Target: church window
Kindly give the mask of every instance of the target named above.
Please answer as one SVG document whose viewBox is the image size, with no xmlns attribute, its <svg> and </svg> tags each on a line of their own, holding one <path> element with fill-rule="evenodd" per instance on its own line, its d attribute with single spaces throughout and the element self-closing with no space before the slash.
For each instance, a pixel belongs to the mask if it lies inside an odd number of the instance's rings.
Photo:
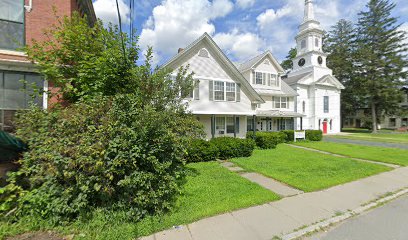
<svg viewBox="0 0 408 240">
<path fill-rule="evenodd" d="M 207 50 L 205 49 L 201 49 L 199 52 L 198 56 L 203 57 L 209 58 L 209 55 Z"/>
<path fill-rule="evenodd" d="M 306 40 L 302 40 L 301 43 L 301 47 L 302 49 L 306 48 Z"/>
<path fill-rule="evenodd" d="M 329 113 L 329 96 L 324 96 L 324 113 Z"/>
<path fill-rule="evenodd" d="M 305 109 L 306 105 L 304 100 L 302 103 L 302 112 L 305 113 Z"/>
<path fill-rule="evenodd" d="M 318 47 L 319 47 L 319 39 L 317 37 L 315 40 L 315 46 Z"/>
</svg>

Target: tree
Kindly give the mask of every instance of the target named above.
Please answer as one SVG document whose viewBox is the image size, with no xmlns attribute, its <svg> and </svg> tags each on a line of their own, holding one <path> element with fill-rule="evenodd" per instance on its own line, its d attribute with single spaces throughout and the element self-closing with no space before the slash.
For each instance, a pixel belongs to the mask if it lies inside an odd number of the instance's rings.
<svg viewBox="0 0 408 240">
<path fill-rule="evenodd" d="M 285 59 L 281 64 L 282 67 L 287 71 L 289 71 L 293 69 L 293 59 L 296 57 L 297 53 L 297 49 L 295 48 L 291 48 L 288 53 L 288 54 Z"/>
<path fill-rule="evenodd" d="M 407 71 L 403 68 L 407 66 L 407 46 L 404 42 L 406 39 L 406 33 L 399 30 L 400 24 L 397 23 L 398 19 L 391 16 L 391 11 L 397 6 L 388 0 L 370 0 L 366 6 L 366 10 L 359 13 L 359 17 L 357 25 L 357 42 L 356 61 L 357 75 L 359 83 L 358 93 L 360 94 L 362 102 L 366 102 L 370 108 L 373 128 L 373 132 L 377 131 L 378 121 L 382 114 L 393 114 L 399 107 L 402 96 L 400 89 L 403 84 L 402 79 L 406 79 Z"/>
<path fill-rule="evenodd" d="M 355 77 L 355 73 L 354 56 L 356 48 L 355 47 L 355 39 L 356 35 L 353 23 L 344 19 L 341 19 L 334 25 L 325 37 L 324 51 L 328 53 L 329 55 L 327 59 L 327 66 L 333 70 L 333 74 L 346 88 L 342 91 L 341 106 L 341 114 L 343 118 L 354 113 L 360 107 L 358 98 L 357 89 L 358 82 Z"/>
</svg>

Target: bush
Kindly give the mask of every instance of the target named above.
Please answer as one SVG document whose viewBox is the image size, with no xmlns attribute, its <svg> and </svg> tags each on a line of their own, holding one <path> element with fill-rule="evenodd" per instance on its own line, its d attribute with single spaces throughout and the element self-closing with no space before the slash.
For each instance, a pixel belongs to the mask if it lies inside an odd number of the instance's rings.
<svg viewBox="0 0 408 240">
<path fill-rule="evenodd" d="M 218 149 L 218 158 L 224 160 L 236 157 L 247 157 L 251 156 L 253 151 L 255 147 L 255 142 L 251 139 L 243 139 L 228 137 L 218 137 L 220 138 L 215 138 L 209 141 Z"/>
<path fill-rule="evenodd" d="M 290 142 L 294 141 L 294 130 L 284 130 L 280 132 L 284 134 L 285 134 L 285 142 Z"/>
<path fill-rule="evenodd" d="M 194 139 L 190 144 L 188 148 L 187 158 L 187 162 L 201 162 L 214 161 L 217 159 L 218 155 L 218 148 L 211 142 L 201 139 Z"/>
<path fill-rule="evenodd" d="M 285 141 L 286 136 L 284 133 L 278 132 L 256 132 L 255 137 L 254 137 L 253 133 L 248 132 L 247 134 L 247 138 L 252 139 L 254 138 L 256 145 L 260 148 L 265 149 L 269 149 L 276 148 L 277 144 L 286 142 Z"/>
<path fill-rule="evenodd" d="M 22 168 L 11 176 L 9 185 L 0 190 L 0 211 L 7 212 L 15 208 L 14 217 L 31 215 L 50 220 L 54 223 L 71 220 L 96 208 L 119 210 L 126 210 L 130 217 L 138 219 L 147 214 L 159 213 L 170 209 L 180 189 L 184 174 L 184 167 L 186 154 L 185 150 L 190 141 L 190 137 L 200 137 L 196 119 L 184 113 L 163 109 L 159 111 L 149 106 L 140 107 L 131 95 L 119 95 L 112 98 L 99 97 L 95 99 L 77 103 L 63 109 L 56 108 L 46 111 L 36 108 L 20 114 L 17 118 L 17 135 L 30 146 L 20 163 Z M 24 184 L 21 184 L 21 179 L 25 179 Z"/>
<path fill-rule="evenodd" d="M 306 139 L 310 141 L 321 141 L 323 137 L 323 132 L 320 130 L 306 130 Z"/>
</svg>

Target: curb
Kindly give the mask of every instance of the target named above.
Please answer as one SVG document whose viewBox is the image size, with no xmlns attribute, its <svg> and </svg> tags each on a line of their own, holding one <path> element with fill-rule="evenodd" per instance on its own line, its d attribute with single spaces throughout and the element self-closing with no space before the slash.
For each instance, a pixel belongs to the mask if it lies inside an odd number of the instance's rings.
<svg viewBox="0 0 408 240">
<path fill-rule="evenodd" d="M 315 232 L 327 227 L 331 226 L 333 224 L 338 223 L 356 215 L 358 215 L 375 207 L 381 204 L 397 198 L 403 195 L 408 193 L 408 188 L 395 192 L 395 193 L 389 196 L 381 198 L 375 201 L 363 206 L 357 208 L 342 215 L 334 217 L 312 225 L 302 229 L 285 235 L 280 238 L 283 240 L 288 240 L 297 239 L 309 233 Z"/>
</svg>

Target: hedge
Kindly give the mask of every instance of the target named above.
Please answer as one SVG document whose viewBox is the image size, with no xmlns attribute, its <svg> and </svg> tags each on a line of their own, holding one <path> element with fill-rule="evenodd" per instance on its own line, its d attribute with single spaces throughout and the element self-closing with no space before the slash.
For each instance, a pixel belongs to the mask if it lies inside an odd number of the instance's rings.
<svg viewBox="0 0 408 240">
<path fill-rule="evenodd" d="M 286 136 L 284 133 L 280 132 L 256 132 L 255 137 L 253 132 L 248 132 L 247 134 L 247 138 L 256 140 L 255 141 L 257 147 L 264 149 L 271 149 L 276 148 L 277 144 L 285 142 Z"/>
<path fill-rule="evenodd" d="M 255 142 L 251 139 L 244 139 L 229 137 L 218 137 L 220 138 L 215 138 L 209 141 L 206 141 L 201 139 L 197 139 L 193 141 L 188 148 L 187 162 L 198 162 L 213 161 L 217 159 L 224 160 L 237 157 L 247 157 L 251 156 L 253 151 L 255 147 Z"/>
<path fill-rule="evenodd" d="M 306 130 L 306 139 L 310 141 L 321 141 L 323 137 L 323 132 L 320 130 Z"/>
</svg>

